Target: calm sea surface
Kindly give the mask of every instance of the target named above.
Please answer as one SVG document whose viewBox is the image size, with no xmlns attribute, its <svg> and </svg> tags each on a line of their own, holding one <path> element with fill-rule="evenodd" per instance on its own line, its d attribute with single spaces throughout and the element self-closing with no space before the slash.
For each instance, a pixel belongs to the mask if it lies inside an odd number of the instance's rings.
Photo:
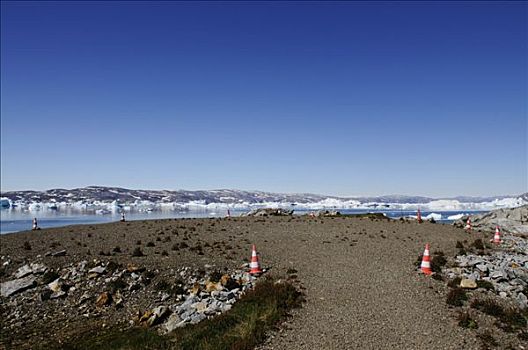
<svg viewBox="0 0 528 350">
<path fill-rule="evenodd" d="M 120 220 L 120 213 L 97 214 L 93 211 L 63 210 L 42 210 L 34 212 L 24 211 L 9 209 L 2 209 L 0 212 L 0 234 L 29 230 L 32 228 L 32 219 L 36 217 L 41 228 L 45 228 L 84 224 L 107 223 Z M 192 218 L 223 217 L 227 214 L 225 210 L 212 211 L 198 210 L 181 212 L 170 210 L 165 211 L 160 210 L 149 212 L 126 212 L 126 220 L 141 220 L 175 218 Z M 392 218 L 398 218 L 404 216 L 416 215 L 416 211 L 394 210 L 350 209 L 336 209 L 344 214 L 375 212 L 381 212 Z M 452 222 L 447 217 L 459 214 L 477 214 L 484 211 L 469 211 L 437 211 L 433 212 L 441 215 L 441 220 L 436 220 L 445 223 Z M 231 210 L 231 216 L 239 216 L 248 211 L 235 211 Z M 314 210 L 295 210 L 295 214 L 305 214 Z M 432 213 L 427 211 L 422 211 L 422 216 L 424 217 Z"/>
</svg>

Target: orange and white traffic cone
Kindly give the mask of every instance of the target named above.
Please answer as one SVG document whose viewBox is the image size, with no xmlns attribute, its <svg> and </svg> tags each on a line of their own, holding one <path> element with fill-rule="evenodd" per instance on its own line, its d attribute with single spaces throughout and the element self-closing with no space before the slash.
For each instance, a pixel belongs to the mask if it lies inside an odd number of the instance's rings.
<svg viewBox="0 0 528 350">
<path fill-rule="evenodd" d="M 501 234 L 499 228 L 499 226 L 496 226 L 495 234 L 493 240 L 489 241 L 492 242 L 495 244 L 500 244 L 501 242 Z"/>
<path fill-rule="evenodd" d="M 425 247 L 421 264 L 421 268 L 420 266 L 422 273 L 423 273 L 427 275 L 431 275 L 432 273 L 430 261 L 430 247 L 428 243 L 427 243 Z"/>
<path fill-rule="evenodd" d="M 417 219 L 418 223 L 422 223 L 421 211 L 420 208 L 418 208 L 417 213 Z"/>
<path fill-rule="evenodd" d="M 467 222 L 465 228 L 465 230 L 469 233 L 470 233 L 472 228 L 471 223 L 470 217 L 468 217 Z"/>
<path fill-rule="evenodd" d="M 252 248 L 252 253 L 250 267 L 250 274 L 258 274 L 262 273 L 262 271 L 260 265 L 259 258 L 256 249 L 256 247 L 253 243 Z"/>
</svg>

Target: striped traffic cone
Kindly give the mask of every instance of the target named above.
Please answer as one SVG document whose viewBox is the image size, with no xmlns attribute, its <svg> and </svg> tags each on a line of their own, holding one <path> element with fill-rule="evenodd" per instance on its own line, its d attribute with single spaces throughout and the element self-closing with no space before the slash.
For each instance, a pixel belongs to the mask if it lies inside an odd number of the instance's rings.
<svg viewBox="0 0 528 350">
<path fill-rule="evenodd" d="M 500 244 L 501 242 L 501 234 L 499 228 L 499 226 L 496 226 L 495 234 L 493 240 L 490 241 L 494 243 L 495 244 Z"/>
<path fill-rule="evenodd" d="M 471 223 L 470 217 L 468 217 L 467 222 L 465 228 L 465 230 L 469 233 L 470 233 L 472 228 Z"/>
<path fill-rule="evenodd" d="M 428 275 L 431 275 L 432 273 L 430 261 L 430 247 L 428 243 L 427 243 L 425 247 L 421 264 L 421 270 L 424 274 Z"/>
<path fill-rule="evenodd" d="M 420 208 L 418 208 L 417 213 L 417 219 L 418 223 L 422 223 L 421 211 Z"/>
<path fill-rule="evenodd" d="M 260 265 L 259 258 L 256 249 L 256 247 L 253 243 L 252 248 L 252 253 L 250 267 L 250 274 L 258 274 L 262 273 L 262 271 Z"/>
</svg>

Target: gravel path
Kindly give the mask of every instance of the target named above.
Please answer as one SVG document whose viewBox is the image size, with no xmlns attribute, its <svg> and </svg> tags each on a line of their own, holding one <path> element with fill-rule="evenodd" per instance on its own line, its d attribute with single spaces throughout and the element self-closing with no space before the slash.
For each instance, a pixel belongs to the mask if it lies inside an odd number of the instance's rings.
<svg viewBox="0 0 528 350">
<path fill-rule="evenodd" d="M 260 243 L 262 256 L 270 258 L 272 265 L 296 268 L 300 279 L 306 288 L 307 303 L 286 326 L 287 330 L 277 336 L 264 348 L 281 349 L 478 349 L 474 336 L 457 326 L 454 314 L 447 308 L 441 284 L 416 272 L 414 262 L 423 249 L 426 242 L 430 242 L 433 250 L 441 250 L 448 254 L 453 254 L 456 240 L 465 238 L 462 230 L 442 225 L 393 222 L 373 222 L 368 219 L 359 219 L 324 218 L 324 224 L 319 220 L 297 222 L 293 227 L 286 223 L 271 226 L 272 230 L 263 227 L 255 232 L 255 238 L 268 237 L 268 242 L 273 241 L 271 246 L 265 242 Z M 281 226 L 286 229 L 286 236 Z"/>
</svg>

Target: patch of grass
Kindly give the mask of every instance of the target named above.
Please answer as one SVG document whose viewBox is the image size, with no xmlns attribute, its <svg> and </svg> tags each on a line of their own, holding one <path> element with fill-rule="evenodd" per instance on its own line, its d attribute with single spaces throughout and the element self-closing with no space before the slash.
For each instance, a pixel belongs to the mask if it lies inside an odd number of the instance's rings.
<svg viewBox="0 0 528 350">
<path fill-rule="evenodd" d="M 493 316 L 498 320 L 496 324 L 497 326 L 507 332 L 513 332 L 517 330 L 526 328 L 528 322 L 524 315 L 517 309 L 513 307 L 504 307 L 497 301 L 491 298 L 487 298 L 483 299 L 474 299 L 470 306 L 479 310 L 486 314 Z"/>
<path fill-rule="evenodd" d="M 204 321 L 198 324 L 175 330 L 173 335 L 177 340 L 176 349 L 251 349 L 264 340 L 266 331 L 274 327 L 281 320 L 288 316 L 288 312 L 293 308 L 300 307 L 303 300 L 302 294 L 289 283 L 276 283 L 271 279 L 266 279 L 259 282 L 253 291 L 249 292 L 228 312 L 215 318 Z"/>
<path fill-rule="evenodd" d="M 496 317 L 501 317 L 504 313 L 504 307 L 495 300 L 491 298 L 482 298 L 484 299 L 477 298 L 472 301 L 470 305 L 471 307 L 479 310 L 486 314 Z"/>
<path fill-rule="evenodd" d="M 468 300 L 468 298 L 466 292 L 462 289 L 457 287 L 450 290 L 447 295 L 446 301 L 448 305 L 455 306 L 460 307 L 458 306 L 463 306 L 464 302 Z"/>
<path fill-rule="evenodd" d="M 452 279 L 447 283 L 448 287 L 453 288 L 458 288 L 462 279 L 462 278 L 458 276 Z"/>
<path fill-rule="evenodd" d="M 219 282 L 223 274 L 218 271 L 214 271 L 210 274 L 209 279 L 209 281 L 216 283 Z"/>
<path fill-rule="evenodd" d="M 170 343 L 168 338 L 160 335 L 154 331 L 138 327 L 122 331 L 118 330 L 109 330 L 90 333 L 94 336 L 84 337 L 76 341 L 75 344 L 68 344 L 55 347 L 67 350 L 103 350 L 126 349 L 144 349 L 148 350 L 161 349 L 170 349 Z"/>
<path fill-rule="evenodd" d="M 480 239 L 475 239 L 473 243 L 472 244 L 473 247 L 479 250 L 484 250 L 485 248 L 483 241 Z"/>
<path fill-rule="evenodd" d="M 485 280 L 477 280 L 476 283 L 478 288 L 482 288 L 488 290 L 495 290 L 494 284 L 490 282 Z"/>
<path fill-rule="evenodd" d="M 136 247 L 133 251 L 131 256 L 138 257 L 144 256 L 144 255 L 140 247 Z"/>
<path fill-rule="evenodd" d="M 498 346 L 498 343 L 492 335 L 490 331 L 486 331 L 478 334 L 477 337 L 481 342 L 482 346 L 482 349 L 490 349 L 490 348 Z"/>
<path fill-rule="evenodd" d="M 32 248 L 30 243 L 28 242 L 30 241 L 25 241 L 23 244 L 23 249 L 26 250 L 31 250 Z"/>
<path fill-rule="evenodd" d="M 56 272 L 52 271 L 48 271 L 46 272 L 45 272 L 42 278 L 42 283 L 44 284 L 48 284 L 60 277 Z"/>
<path fill-rule="evenodd" d="M 128 287 L 128 284 L 121 278 L 119 278 L 114 281 L 109 282 L 107 285 L 107 286 L 112 294 L 114 294 L 119 290 L 123 290 Z"/>
<path fill-rule="evenodd" d="M 447 261 L 446 257 L 445 259 L 444 253 L 440 251 L 441 252 L 435 252 L 435 253 L 431 259 L 431 269 L 433 272 L 440 273 L 442 269 L 442 267 L 446 265 Z"/>
<path fill-rule="evenodd" d="M 474 320 L 470 317 L 469 312 L 465 311 L 466 312 L 461 312 L 458 317 L 458 325 L 461 327 L 471 329 L 477 329 L 478 325 L 475 320 Z"/>
</svg>

